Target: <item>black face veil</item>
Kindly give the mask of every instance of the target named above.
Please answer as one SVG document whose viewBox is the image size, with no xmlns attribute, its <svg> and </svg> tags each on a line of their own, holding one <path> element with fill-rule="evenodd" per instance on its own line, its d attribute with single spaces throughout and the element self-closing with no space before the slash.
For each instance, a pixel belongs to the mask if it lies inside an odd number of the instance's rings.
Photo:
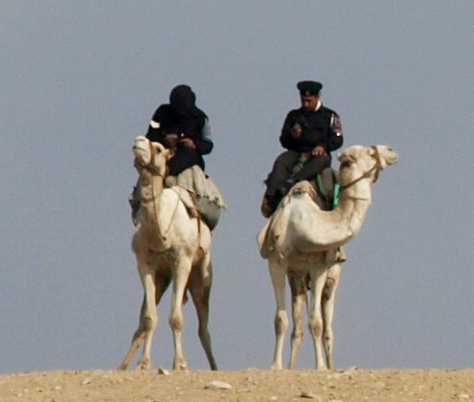
<svg viewBox="0 0 474 402">
<path fill-rule="evenodd" d="M 196 110 L 195 101 L 196 101 L 196 97 L 194 93 L 189 86 L 185 85 L 179 85 L 172 89 L 170 96 L 170 104 L 174 110 L 178 115 L 191 115 L 195 114 Z"/>
</svg>

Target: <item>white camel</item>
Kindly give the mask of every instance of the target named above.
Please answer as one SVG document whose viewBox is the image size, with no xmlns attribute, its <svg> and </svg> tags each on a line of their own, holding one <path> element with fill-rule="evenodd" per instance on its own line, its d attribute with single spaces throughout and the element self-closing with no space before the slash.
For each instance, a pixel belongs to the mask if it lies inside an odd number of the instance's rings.
<svg viewBox="0 0 474 402">
<path fill-rule="evenodd" d="M 275 327 L 276 342 L 272 369 L 283 369 L 283 348 L 285 333 L 289 324 L 285 304 L 285 284 L 287 275 L 290 286 L 292 298 L 292 312 L 294 325 L 291 340 L 290 368 L 295 368 L 303 335 L 303 316 L 307 290 L 310 289 L 311 297 L 309 307 L 309 329 L 312 336 L 315 352 L 317 369 L 334 368 L 333 352 L 334 340 L 332 325 L 334 310 L 335 295 L 342 269 L 337 257 L 339 247 L 347 243 L 360 231 L 372 198 L 372 183 L 376 181 L 380 172 L 388 165 L 397 164 L 398 154 L 389 147 L 381 145 L 371 147 L 353 146 L 338 154 L 340 163 L 339 178 L 341 189 L 340 198 L 338 207 L 331 211 L 324 211 L 314 202 L 315 191 L 311 184 L 305 181 L 296 184 L 282 201 L 274 214 L 267 222 L 258 235 L 259 250 L 263 258 L 268 259 L 269 270 L 275 294 L 277 307 L 274 323 Z"/>
<path fill-rule="evenodd" d="M 210 252 L 212 237 L 208 226 L 201 221 L 193 209 L 193 203 L 188 192 L 181 187 L 163 188 L 167 169 L 166 163 L 171 152 L 158 143 L 152 142 L 140 135 L 134 142 L 133 151 L 135 158 L 135 164 L 140 176 L 140 192 L 141 204 L 137 229 L 132 240 L 132 249 L 135 254 L 139 273 L 144 290 L 144 298 L 141 309 L 138 328 L 134 335 L 130 349 L 119 369 L 126 369 L 144 341 L 143 353 L 137 368 L 148 370 L 151 366 L 151 351 L 153 335 L 158 322 L 157 305 L 171 282 L 173 291 L 169 321 L 173 334 L 175 354 L 173 364 L 173 369 L 187 369 L 187 363 L 183 352 L 182 341 L 183 317 L 182 306 L 186 301 L 186 294 L 188 289 L 196 308 L 199 324 L 199 336 L 212 370 L 217 369 L 211 348 L 211 342 L 208 327 L 209 300 L 212 278 L 211 256 Z"/>
</svg>

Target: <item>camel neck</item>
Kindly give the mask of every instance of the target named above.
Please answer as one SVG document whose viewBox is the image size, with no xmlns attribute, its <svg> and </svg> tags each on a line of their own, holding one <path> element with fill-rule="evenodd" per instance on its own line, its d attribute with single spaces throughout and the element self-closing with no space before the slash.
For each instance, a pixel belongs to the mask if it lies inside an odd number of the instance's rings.
<svg viewBox="0 0 474 402">
<path fill-rule="evenodd" d="M 163 191 L 164 186 L 162 177 L 158 175 L 150 175 L 148 176 L 142 176 L 141 181 L 141 202 L 142 216 L 145 224 L 149 225 L 154 226 L 158 223 L 159 207 L 159 199 Z"/>
</svg>

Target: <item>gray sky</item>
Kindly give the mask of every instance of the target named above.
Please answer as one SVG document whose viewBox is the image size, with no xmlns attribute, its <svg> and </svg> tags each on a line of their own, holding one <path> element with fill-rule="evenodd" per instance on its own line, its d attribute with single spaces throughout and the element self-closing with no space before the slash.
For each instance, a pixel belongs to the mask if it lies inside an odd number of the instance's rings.
<svg viewBox="0 0 474 402">
<path fill-rule="evenodd" d="M 474 304 L 472 213 L 473 128 L 474 5 L 471 0 L 359 1 L 141 1 L 2 0 L 0 11 L 0 259 L 0 373 L 37 370 L 115 368 L 124 357 L 137 324 L 142 291 L 129 243 L 133 232 L 127 199 L 136 178 L 131 150 L 134 137 L 145 132 L 152 113 L 176 84 L 187 83 L 197 92 L 198 104 L 210 117 L 214 132 L 215 150 L 206 159 L 208 172 L 221 188 L 229 207 L 215 232 L 213 250 L 215 280 L 211 297 L 211 331 L 215 356 L 220 369 L 269 368 L 274 345 L 273 322 L 275 303 L 265 260 L 260 259 L 255 238 L 264 221 L 258 212 L 263 189 L 262 183 L 281 148 L 277 139 L 286 113 L 299 105 L 296 81 L 312 78 L 323 82 L 323 104 L 340 112 L 345 135 L 345 145 L 389 144 L 400 153 L 400 165 L 386 169 L 374 188 L 374 201 L 360 235 L 347 247 L 349 258 L 344 269 L 336 307 L 336 366 L 447 368 L 472 367 L 474 358 L 472 309 Z M 168 325 L 169 293 L 161 306 L 153 353 L 154 367 L 170 367 L 172 359 L 171 332 Z M 194 307 L 185 306 L 185 352 L 191 369 L 209 367 L 198 340 Z M 307 330 L 298 367 L 313 368 L 315 359 Z"/>
</svg>

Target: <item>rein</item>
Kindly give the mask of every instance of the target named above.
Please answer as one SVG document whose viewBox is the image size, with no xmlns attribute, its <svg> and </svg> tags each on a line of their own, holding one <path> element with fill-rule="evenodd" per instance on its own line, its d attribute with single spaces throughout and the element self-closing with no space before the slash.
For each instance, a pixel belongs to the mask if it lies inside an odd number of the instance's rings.
<svg viewBox="0 0 474 402">
<path fill-rule="evenodd" d="M 347 184 L 342 186 L 341 184 L 340 189 L 340 191 L 343 191 L 357 183 L 362 180 L 371 177 L 373 173 L 374 174 L 374 178 L 373 183 L 377 181 L 379 176 L 379 172 L 382 170 L 382 166 L 380 156 L 376 146 L 372 146 L 371 148 L 375 151 L 375 158 L 376 160 L 374 166 L 364 173 L 358 178 Z"/>
</svg>

